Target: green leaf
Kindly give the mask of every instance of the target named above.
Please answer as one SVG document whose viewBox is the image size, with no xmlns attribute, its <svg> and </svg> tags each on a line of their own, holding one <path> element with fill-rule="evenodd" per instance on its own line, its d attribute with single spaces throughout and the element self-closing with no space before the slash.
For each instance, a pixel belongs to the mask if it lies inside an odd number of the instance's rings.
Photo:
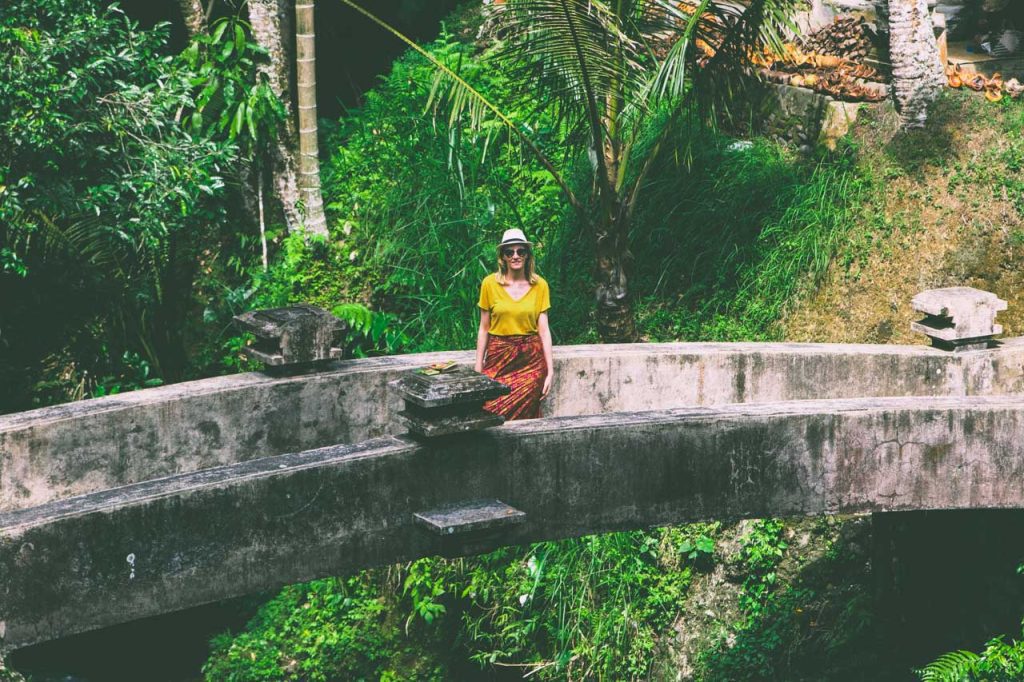
<svg viewBox="0 0 1024 682">
<path fill-rule="evenodd" d="M 195 104 L 197 110 L 202 111 L 209 103 L 220 87 L 220 80 L 214 75 L 208 82 L 196 99 Z"/>
<path fill-rule="evenodd" d="M 225 42 L 222 48 L 219 56 L 221 61 L 226 61 L 230 57 L 234 50 L 235 45 L 234 42 Z"/>
<path fill-rule="evenodd" d="M 215 29 L 210 39 L 212 43 L 216 44 L 220 41 L 229 25 L 228 20 L 224 19 L 218 21 Z"/>
<path fill-rule="evenodd" d="M 245 120 L 245 113 L 247 109 L 245 102 L 243 101 L 238 104 L 233 120 L 229 134 L 229 139 L 234 140 L 241 131 Z"/>
<path fill-rule="evenodd" d="M 977 665 L 983 660 L 979 655 L 969 651 L 959 650 L 944 654 L 926 667 L 915 672 L 923 682 L 959 682 L 969 679 L 969 675 L 977 670 Z"/>
<path fill-rule="evenodd" d="M 250 138 L 255 141 L 257 138 L 257 133 L 254 118 L 254 109 L 251 100 L 249 105 L 246 109 L 246 123 Z"/>
</svg>

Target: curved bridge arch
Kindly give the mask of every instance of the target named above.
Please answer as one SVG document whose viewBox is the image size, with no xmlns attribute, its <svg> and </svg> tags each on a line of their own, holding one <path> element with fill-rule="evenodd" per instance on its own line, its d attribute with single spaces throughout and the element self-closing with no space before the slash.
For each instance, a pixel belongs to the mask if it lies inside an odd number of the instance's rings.
<svg viewBox="0 0 1024 682">
<path fill-rule="evenodd" d="M 998 349 L 953 355 L 921 347 L 682 344 L 643 347 L 559 349 L 557 370 L 561 381 L 550 408 L 556 416 L 428 444 L 389 434 L 344 444 L 246 458 L 241 435 L 233 451 L 200 438 L 211 429 L 193 424 L 194 445 L 169 462 L 157 459 L 153 469 L 176 467 L 175 473 L 126 480 L 131 472 L 145 472 L 147 451 L 116 444 L 138 461 L 110 467 L 102 429 L 129 420 L 137 432 L 173 426 L 176 417 L 202 408 L 205 420 L 220 425 L 252 415 L 271 423 L 277 418 L 265 395 L 283 388 L 293 399 L 315 389 L 334 396 L 334 406 L 355 394 L 365 405 L 395 372 L 430 361 L 435 356 L 340 363 L 328 372 L 300 377 L 243 375 L 86 403 L 0 418 L 0 493 L 24 488 L 29 493 L 4 497 L 0 520 L 0 615 L 8 649 L 297 581 L 430 554 L 475 552 L 506 544 L 705 519 L 912 509 L 1024 507 L 1024 399 L 1017 395 L 1024 376 L 1024 344 L 1012 340 Z M 489 535 L 441 538 L 416 526 L 413 514 L 484 497 L 498 498 L 525 512 L 525 522 Z M 382 419 L 359 428 L 387 432 L 392 406 L 383 399 L 373 406 Z M 669 403 L 669 409 L 617 412 L 622 400 Z M 90 464 L 94 478 L 56 477 L 72 470 L 75 456 Z M 573 406 L 596 404 L 610 412 L 572 415 Z M 72 432 L 78 447 L 44 453 Z M 322 425 L 292 439 L 331 437 Z M 248 399 L 264 400 L 262 410 L 244 409 Z M 38 460 L 47 453 L 57 461 L 48 471 Z M 209 463 L 212 452 L 235 461 Z"/>
</svg>

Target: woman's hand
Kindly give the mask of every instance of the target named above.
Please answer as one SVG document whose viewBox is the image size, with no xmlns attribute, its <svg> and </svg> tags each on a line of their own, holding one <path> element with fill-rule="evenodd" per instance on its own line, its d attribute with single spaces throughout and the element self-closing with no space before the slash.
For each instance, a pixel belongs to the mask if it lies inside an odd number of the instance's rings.
<svg viewBox="0 0 1024 682">
<path fill-rule="evenodd" d="M 552 384 L 554 369 L 552 354 L 552 343 L 548 317 L 548 313 L 545 311 L 540 313 L 538 320 L 538 331 L 541 341 L 543 356 L 546 369 L 545 377 L 542 388 L 541 400 L 543 400 L 548 394 Z"/>
<path fill-rule="evenodd" d="M 489 335 L 490 319 L 490 314 L 488 310 L 480 309 L 480 321 L 478 329 L 474 369 L 476 373 L 483 373 L 483 369 L 486 357 L 486 349 Z"/>
</svg>

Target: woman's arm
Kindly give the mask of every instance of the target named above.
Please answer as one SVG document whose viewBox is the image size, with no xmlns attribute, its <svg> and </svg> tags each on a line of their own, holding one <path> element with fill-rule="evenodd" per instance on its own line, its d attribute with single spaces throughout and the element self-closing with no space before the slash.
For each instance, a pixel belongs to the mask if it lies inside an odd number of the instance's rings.
<svg viewBox="0 0 1024 682">
<path fill-rule="evenodd" d="M 490 313 L 488 310 L 480 309 L 480 321 L 478 329 L 476 348 L 476 358 L 474 368 L 476 372 L 482 372 L 484 365 L 490 325 Z"/>
<path fill-rule="evenodd" d="M 546 367 L 546 375 L 542 390 L 542 399 L 549 393 L 553 378 L 553 367 L 552 344 L 547 311 L 540 313 L 537 324 L 543 350 L 543 354 Z"/>
</svg>

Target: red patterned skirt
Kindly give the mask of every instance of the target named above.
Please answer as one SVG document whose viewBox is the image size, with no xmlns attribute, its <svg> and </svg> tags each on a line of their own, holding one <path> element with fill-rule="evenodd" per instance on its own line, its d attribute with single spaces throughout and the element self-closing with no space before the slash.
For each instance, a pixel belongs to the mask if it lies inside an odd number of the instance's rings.
<svg viewBox="0 0 1024 682">
<path fill-rule="evenodd" d="M 489 335 L 487 344 L 485 364 L 483 370 L 484 374 L 510 387 L 511 393 L 485 403 L 484 409 L 503 416 L 508 420 L 536 418 L 540 416 L 540 403 L 543 386 L 547 371 L 542 344 L 538 334 L 513 336 L 501 336 Z"/>
</svg>

